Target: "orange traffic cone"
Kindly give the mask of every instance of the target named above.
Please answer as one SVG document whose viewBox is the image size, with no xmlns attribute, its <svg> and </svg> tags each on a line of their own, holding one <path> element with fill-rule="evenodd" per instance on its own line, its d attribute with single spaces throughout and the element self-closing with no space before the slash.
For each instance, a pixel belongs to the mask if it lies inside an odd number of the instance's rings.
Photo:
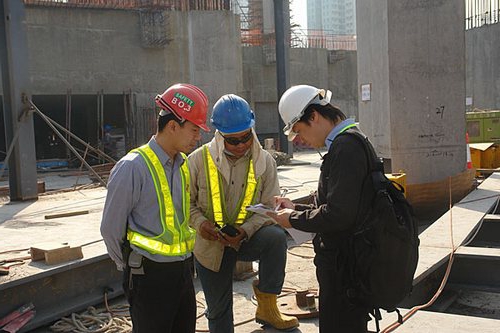
<svg viewBox="0 0 500 333">
<path fill-rule="evenodd" d="M 466 138 L 467 156 L 467 169 L 472 169 L 472 165 L 471 154 L 469 143 L 469 137 L 467 131 L 466 133 Z"/>
</svg>

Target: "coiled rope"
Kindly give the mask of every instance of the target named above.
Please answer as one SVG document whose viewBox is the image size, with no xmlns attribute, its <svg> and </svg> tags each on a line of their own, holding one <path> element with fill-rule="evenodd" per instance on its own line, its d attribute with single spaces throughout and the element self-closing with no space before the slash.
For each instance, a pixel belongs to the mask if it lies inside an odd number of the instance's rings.
<svg viewBox="0 0 500 333">
<path fill-rule="evenodd" d="M 102 332 L 111 333 L 127 333 L 132 331 L 132 323 L 128 314 L 128 305 L 119 305 L 121 304 L 109 308 L 109 312 L 107 309 L 97 309 L 91 306 L 84 312 L 80 314 L 72 313 L 70 317 L 63 318 L 50 327 L 53 332 L 64 333 L 74 332 L 75 333 L 98 333 Z M 124 313 L 126 310 L 127 314 L 122 314 L 118 315 L 117 313 Z"/>
</svg>

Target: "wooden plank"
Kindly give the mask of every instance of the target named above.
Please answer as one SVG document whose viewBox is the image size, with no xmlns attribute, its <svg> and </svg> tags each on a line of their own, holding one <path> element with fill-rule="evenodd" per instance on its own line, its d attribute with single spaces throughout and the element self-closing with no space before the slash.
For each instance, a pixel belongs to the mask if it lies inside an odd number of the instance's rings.
<svg viewBox="0 0 500 333">
<path fill-rule="evenodd" d="M 52 265 L 83 258 L 83 255 L 81 247 L 75 247 L 71 248 L 67 247 L 69 248 L 64 248 L 56 249 L 49 251 L 45 251 L 45 263 L 48 265 Z"/>
<path fill-rule="evenodd" d="M 491 333 L 498 333 L 500 329 L 500 320 L 495 319 L 467 316 L 425 311 L 419 311 L 408 319 L 405 323 L 395 330 L 395 332 L 402 333 L 433 333 L 437 332 L 442 333 L 468 333 L 472 332 Z M 394 314 L 388 314 L 382 313 L 383 319 L 380 326 L 382 330 L 398 319 Z M 375 325 L 373 320 L 368 323 L 370 332 L 375 332 Z M 403 310 L 401 314 L 409 312 L 407 310 Z"/>
<path fill-rule="evenodd" d="M 31 259 L 34 261 L 43 260 L 45 259 L 45 252 L 58 249 L 65 248 L 69 248 L 69 245 L 55 242 L 43 242 L 45 243 L 40 243 L 35 245 L 30 248 Z"/>
<path fill-rule="evenodd" d="M 89 214 L 89 211 L 87 210 L 83 210 L 81 211 L 77 211 L 62 213 L 49 215 L 45 215 L 44 218 L 47 219 L 51 219 L 64 217 L 68 217 L 80 215 Z"/>
<path fill-rule="evenodd" d="M 420 240 L 420 252 L 419 261 L 415 275 L 414 284 L 418 283 L 448 260 L 449 255 L 451 251 L 451 232 L 450 223 L 452 223 L 454 248 L 458 248 L 462 244 L 473 234 L 475 229 L 483 218 L 489 213 L 494 206 L 500 192 L 500 174 L 494 173 L 488 178 L 475 190 L 470 193 L 463 199 L 437 220 L 419 236 Z"/>
<path fill-rule="evenodd" d="M 8 196 L 10 193 L 10 186 L 8 185 L 2 185 L 4 186 L 0 186 L 0 196 Z M 37 193 L 44 193 L 45 191 L 45 181 L 37 181 Z"/>
</svg>

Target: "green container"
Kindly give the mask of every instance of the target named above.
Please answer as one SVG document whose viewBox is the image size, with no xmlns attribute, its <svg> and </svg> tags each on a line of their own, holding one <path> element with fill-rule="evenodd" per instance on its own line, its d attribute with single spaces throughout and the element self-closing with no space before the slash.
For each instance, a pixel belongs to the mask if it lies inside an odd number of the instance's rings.
<svg viewBox="0 0 500 333">
<path fill-rule="evenodd" d="M 469 135 L 469 139 L 470 143 L 493 142 L 500 142 L 500 110 L 495 110 L 491 111 L 470 112 L 466 113 L 467 131 Z"/>
<path fill-rule="evenodd" d="M 484 118 L 483 121 L 483 135 L 485 142 L 500 142 L 500 119 L 498 118 Z"/>
</svg>

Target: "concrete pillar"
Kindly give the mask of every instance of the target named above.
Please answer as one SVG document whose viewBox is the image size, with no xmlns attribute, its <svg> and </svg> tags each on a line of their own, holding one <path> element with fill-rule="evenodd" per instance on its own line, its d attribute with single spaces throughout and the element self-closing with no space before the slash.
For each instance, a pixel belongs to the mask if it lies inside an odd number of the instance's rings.
<svg viewBox="0 0 500 333">
<path fill-rule="evenodd" d="M 438 181 L 463 172 L 466 167 L 465 130 L 465 60 L 464 1 L 450 0 L 379 0 L 375 1 L 357 1 L 358 62 L 359 106 L 360 127 L 370 138 L 381 157 L 389 160 L 393 172 L 403 171 L 407 173 L 407 184 L 420 184 Z"/>
<path fill-rule="evenodd" d="M 13 0 L 0 1 L 0 51 L 1 77 L 3 84 L 3 107 L 7 155 L 8 159 L 10 199 L 12 201 L 28 200 L 37 198 L 37 181 L 33 117 L 28 110 L 28 100 L 30 96 L 30 85 L 28 71 L 28 50 L 26 34 L 25 7 L 21 1 Z"/>
</svg>

